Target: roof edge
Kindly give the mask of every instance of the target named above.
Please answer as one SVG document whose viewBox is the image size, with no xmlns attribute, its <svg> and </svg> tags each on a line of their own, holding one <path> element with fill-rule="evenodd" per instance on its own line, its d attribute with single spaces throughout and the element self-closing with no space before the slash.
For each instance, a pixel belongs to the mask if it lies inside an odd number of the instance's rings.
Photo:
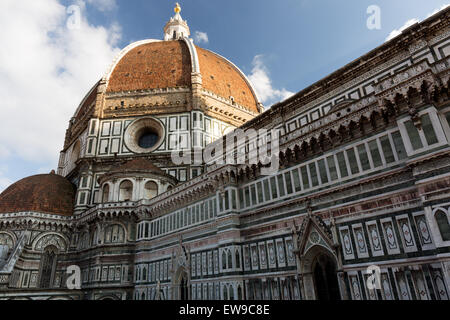
<svg viewBox="0 0 450 320">
<path fill-rule="evenodd" d="M 207 51 L 224 60 L 232 66 L 241 76 L 247 84 L 249 87 L 257 103 L 263 106 L 259 97 L 257 93 L 252 84 L 247 77 L 240 69 L 239 67 L 238 67 L 232 62 L 226 58 L 219 54 L 208 49 L 202 48 L 200 48 Z M 259 109 L 259 105 L 255 106 Z"/>
<path fill-rule="evenodd" d="M 72 117 L 72 118 L 76 117 L 83 106 L 92 93 L 96 90 L 97 90 L 101 81 L 100 79 L 99 81 L 97 81 L 91 89 L 90 89 L 81 102 Z"/>
<path fill-rule="evenodd" d="M 348 71 L 360 64 L 361 61 L 366 62 L 370 61 L 373 57 L 379 53 L 382 53 L 389 50 L 402 40 L 411 37 L 411 31 L 417 28 L 425 28 L 428 26 L 433 26 L 436 21 L 450 12 L 450 5 L 448 7 L 421 21 L 412 25 L 403 31 L 397 36 L 379 45 L 368 52 L 352 60 L 343 66 L 330 73 L 326 76 L 305 87 L 290 97 L 274 104 L 269 108 L 279 108 L 280 105 L 285 105 L 290 103 L 294 103 L 298 99 L 312 91 L 313 89 L 322 85 L 328 81 L 335 79 L 337 75 Z"/>
<path fill-rule="evenodd" d="M 191 57 L 191 72 L 194 73 L 201 73 L 200 64 L 199 62 L 197 50 L 194 44 L 192 39 L 184 37 L 182 39 L 186 44 L 189 50 Z"/>
</svg>

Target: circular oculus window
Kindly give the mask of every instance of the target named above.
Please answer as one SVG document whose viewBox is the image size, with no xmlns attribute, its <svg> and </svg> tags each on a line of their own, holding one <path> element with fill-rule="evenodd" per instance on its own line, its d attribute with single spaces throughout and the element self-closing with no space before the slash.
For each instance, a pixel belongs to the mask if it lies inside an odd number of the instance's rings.
<svg viewBox="0 0 450 320">
<path fill-rule="evenodd" d="M 143 148 L 144 149 L 149 149 L 155 146 L 159 139 L 159 135 L 150 128 L 147 130 L 139 135 L 138 143 L 139 147 Z"/>
<path fill-rule="evenodd" d="M 129 125 L 125 132 L 125 138 L 124 140 L 125 144 L 129 150 L 135 153 L 148 153 L 154 151 L 160 147 L 164 140 L 164 128 L 160 121 L 154 118 L 149 117 L 145 118 L 139 119 Z"/>
</svg>

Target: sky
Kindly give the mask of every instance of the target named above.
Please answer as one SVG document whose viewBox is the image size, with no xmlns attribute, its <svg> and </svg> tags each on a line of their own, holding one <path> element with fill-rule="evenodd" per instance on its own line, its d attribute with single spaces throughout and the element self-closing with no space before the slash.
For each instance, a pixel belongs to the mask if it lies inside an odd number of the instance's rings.
<svg viewBox="0 0 450 320">
<path fill-rule="evenodd" d="M 83 98 L 89 90 L 102 76 L 120 50 L 132 42 L 144 39 L 162 39 L 164 26 L 171 16 L 176 1 L 152 0 L 0 0 L 0 98 L 0 192 L 16 181 L 28 176 L 56 170 L 68 123 Z M 301 90 L 397 35 L 406 27 L 422 20 L 447 5 L 450 0 L 383 0 L 226 0 L 179 0 L 182 10 L 181 15 L 189 24 L 192 37 L 197 45 L 218 53 L 235 63 L 249 78 L 267 108 Z M 375 28 L 367 28 L 369 19 L 379 22 Z M 374 11 L 368 10 L 372 5 L 378 10 L 374 20 Z"/>
</svg>

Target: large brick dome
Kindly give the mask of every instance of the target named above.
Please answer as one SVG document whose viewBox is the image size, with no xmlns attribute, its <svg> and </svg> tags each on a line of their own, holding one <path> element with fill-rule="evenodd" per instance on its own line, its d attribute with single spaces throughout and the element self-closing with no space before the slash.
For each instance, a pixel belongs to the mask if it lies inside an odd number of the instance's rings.
<svg viewBox="0 0 450 320">
<path fill-rule="evenodd" d="M 191 70 L 191 61 L 188 47 L 181 41 L 163 41 L 159 42 L 151 42 L 137 46 L 126 53 L 116 64 L 108 82 L 107 93 L 118 92 L 179 87 L 190 86 Z"/>
<path fill-rule="evenodd" d="M 52 173 L 48 174 L 37 175 L 25 178 L 13 184 L 0 195 L 0 214 L 5 213 L 34 212 L 58 215 L 69 216 L 73 214 L 75 191 L 74 186 L 64 177 Z"/>
<path fill-rule="evenodd" d="M 220 97 L 228 100 L 232 97 L 236 103 L 255 113 L 259 113 L 257 96 L 249 81 L 241 71 L 233 64 L 221 56 L 208 50 L 195 46 L 188 40 L 161 41 L 157 40 L 145 40 L 132 44 L 123 50 L 114 63 L 106 77 L 107 85 L 106 93 L 132 92 L 141 90 L 175 88 L 180 87 L 192 87 L 192 74 L 198 73 L 202 75 L 202 88 Z"/>
</svg>

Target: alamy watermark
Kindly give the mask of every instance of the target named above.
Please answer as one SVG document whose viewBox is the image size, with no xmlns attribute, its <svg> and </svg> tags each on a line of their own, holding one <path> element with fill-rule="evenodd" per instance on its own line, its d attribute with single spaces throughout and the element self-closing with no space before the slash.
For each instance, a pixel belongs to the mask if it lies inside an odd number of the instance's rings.
<svg viewBox="0 0 450 320">
<path fill-rule="evenodd" d="M 76 5 L 70 5 L 66 10 L 66 12 L 68 16 L 66 24 L 66 27 L 70 30 L 77 30 L 81 29 L 81 23 L 82 19 L 81 10 L 80 6 Z"/>
<path fill-rule="evenodd" d="M 66 272 L 68 276 L 66 281 L 66 285 L 67 289 L 72 290 L 80 290 L 81 288 L 81 270 L 79 266 L 75 265 L 72 265 L 68 267 Z"/>
<path fill-rule="evenodd" d="M 380 267 L 375 265 L 372 265 L 368 267 L 366 272 L 369 276 L 367 279 L 366 284 L 368 289 L 371 290 L 381 290 L 381 271 Z"/>
<path fill-rule="evenodd" d="M 367 9 L 366 13 L 369 15 L 366 25 L 369 30 L 380 30 L 381 28 L 381 8 L 377 5 L 370 5 Z"/>
<path fill-rule="evenodd" d="M 214 165 L 261 165 L 261 175 L 273 175 L 279 172 L 279 130 L 274 129 L 272 130 L 262 129 L 258 130 L 252 129 L 245 130 L 241 129 L 235 129 L 234 131 L 219 139 L 211 143 L 207 144 L 205 148 L 199 143 L 199 139 L 195 132 L 191 135 L 187 133 L 179 136 L 178 140 L 170 142 L 172 151 L 171 156 L 172 160 L 175 165 L 195 165 L 200 166 L 205 164 L 209 166 Z"/>
</svg>

